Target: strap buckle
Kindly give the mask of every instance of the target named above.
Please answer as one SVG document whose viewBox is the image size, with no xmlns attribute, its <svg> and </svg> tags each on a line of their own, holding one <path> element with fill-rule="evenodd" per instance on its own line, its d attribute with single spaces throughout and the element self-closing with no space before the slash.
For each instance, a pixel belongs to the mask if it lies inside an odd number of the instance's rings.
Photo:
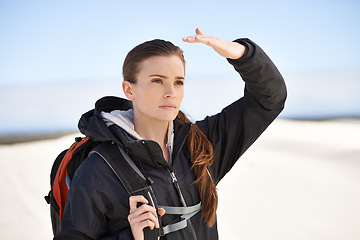
<svg viewBox="0 0 360 240">
<path fill-rule="evenodd" d="M 201 210 L 201 202 L 197 204 L 192 206 L 186 207 L 182 207 L 162 206 L 158 206 L 165 209 L 165 214 L 173 214 L 178 215 L 183 214 L 180 216 L 181 220 L 179 222 L 162 227 L 159 230 L 160 236 L 163 236 L 169 233 L 177 231 L 187 227 L 187 221 Z"/>
</svg>

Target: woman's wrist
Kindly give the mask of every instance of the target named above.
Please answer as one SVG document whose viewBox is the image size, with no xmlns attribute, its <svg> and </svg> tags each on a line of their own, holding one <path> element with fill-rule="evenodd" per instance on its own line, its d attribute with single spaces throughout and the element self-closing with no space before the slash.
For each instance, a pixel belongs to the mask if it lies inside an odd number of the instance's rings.
<svg viewBox="0 0 360 240">
<path fill-rule="evenodd" d="M 234 60 L 242 58 L 245 54 L 247 50 L 247 48 L 243 45 L 239 43 L 235 42 L 232 42 L 233 46 L 234 45 L 232 53 L 226 58 L 231 59 L 233 59 Z"/>
</svg>

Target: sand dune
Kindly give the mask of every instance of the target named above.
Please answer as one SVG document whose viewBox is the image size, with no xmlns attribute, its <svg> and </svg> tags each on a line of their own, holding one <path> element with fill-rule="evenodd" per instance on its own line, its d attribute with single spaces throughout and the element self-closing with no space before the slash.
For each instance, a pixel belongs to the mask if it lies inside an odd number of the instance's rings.
<svg viewBox="0 0 360 240">
<path fill-rule="evenodd" d="M 276 120 L 252 147 L 244 155 L 218 186 L 220 200 L 218 212 L 218 220 L 220 239 L 269 240 L 325 239 L 329 240 L 336 239 L 360 239 L 360 187 L 360 121 L 324 121 L 320 122 L 302 121 Z M 53 159 L 60 151 L 69 146 L 75 135 L 71 135 L 57 139 L 6 146 L 0 146 L 0 159 L 1 163 L 0 174 L 1 191 L 0 202 L 0 239 L 12 240 L 25 239 L 52 239 L 52 234 L 48 207 L 43 198 L 49 189 L 49 174 Z"/>
</svg>

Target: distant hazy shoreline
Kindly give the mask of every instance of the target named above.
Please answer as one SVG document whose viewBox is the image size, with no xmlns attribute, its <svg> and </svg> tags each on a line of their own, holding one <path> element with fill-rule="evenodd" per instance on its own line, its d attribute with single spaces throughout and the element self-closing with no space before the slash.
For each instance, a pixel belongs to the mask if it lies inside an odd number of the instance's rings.
<svg viewBox="0 0 360 240">
<path fill-rule="evenodd" d="M 68 130 L 70 131 L 58 131 L 42 133 L 31 133 L 19 134 L 21 133 L 12 134 L 0 135 L 0 145 L 7 145 L 12 144 L 29 142 L 36 141 L 51 139 L 55 139 L 64 136 L 74 133 L 76 133 L 76 131 L 72 131 Z M 80 137 L 80 132 L 79 135 Z"/>
</svg>

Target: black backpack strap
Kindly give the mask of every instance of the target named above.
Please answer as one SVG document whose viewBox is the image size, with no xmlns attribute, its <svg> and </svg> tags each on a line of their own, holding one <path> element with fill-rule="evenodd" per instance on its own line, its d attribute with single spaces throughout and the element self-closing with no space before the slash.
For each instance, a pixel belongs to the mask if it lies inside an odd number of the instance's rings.
<svg viewBox="0 0 360 240">
<path fill-rule="evenodd" d="M 99 155 L 107 164 L 112 170 L 130 195 L 136 190 L 143 188 L 149 185 L 146 181 L 145 177 L 126 153 L 126 159 L 123 153 L 123 149 L 116 147 L 119 145 L 108 143 L 103 143 L 94 148 L 90 153 L 91 154 L 95 153 Z M 129 158 L 132 163 L 129 164 Z"/>
<path fill-rule="evenodd" d="M 156 198 L 151 186 L 152 182 L 151 179 L 145 177 L 144 175 L 128 155 L 123 148 L 116 144 L 112 144 L 108 142 L 101 144 L 97 146 L 91 151 L 89 155 L 95 153 L 99 155 L 107 164 L 112 170 L 125 188 L 129 195 L 129 196 L 138 195 L 143 195 L 148 201 L 150 205 L 158 209 Z M 161 233 L 159 229 L 152 230 L 148 227 L 144 229 L 145 240 L 153 240 L 158 239 Z M 158 216 L 159 223 L 161 227 L 161 218 L 162 217 Z"/>
</svg>

